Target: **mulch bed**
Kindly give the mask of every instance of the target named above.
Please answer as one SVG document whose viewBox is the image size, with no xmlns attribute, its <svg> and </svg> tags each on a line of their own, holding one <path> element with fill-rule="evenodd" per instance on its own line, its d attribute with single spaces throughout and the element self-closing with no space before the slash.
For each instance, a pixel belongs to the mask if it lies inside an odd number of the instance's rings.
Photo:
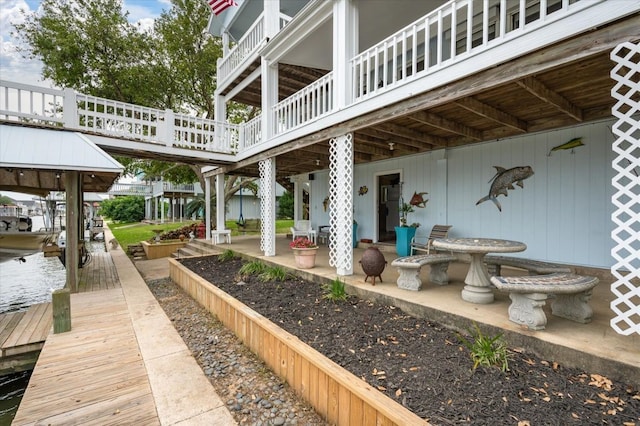
<svg viewBox="0 0 640 426">
<path fill-rule="evenodd" d="M 510 349 L 509 371 L 505 372 L 496 367 L 479 367 L 474 370 L 470 354 L 457 333 L 433 321 L 413 317 L 392 306 L 384 306 L 350 296 L 346 302 L 335 302 L 325 299 L 322 285 L 290 276 L 284 281 L 263 282 L 254 276 L 240 278 L 238 272 L 243 262 L 238 259 L 222 262 L 212 257 L 181 259 L 183 265 L 299 338 L 329 358 L 423 418 L 436 425 L 464 424 L 485 425 L 640 425 L 640 393 L 637 384 L 615 383 L 602 376 L 561 366 L 551 360 L 546 360 Z"/>
</svg>

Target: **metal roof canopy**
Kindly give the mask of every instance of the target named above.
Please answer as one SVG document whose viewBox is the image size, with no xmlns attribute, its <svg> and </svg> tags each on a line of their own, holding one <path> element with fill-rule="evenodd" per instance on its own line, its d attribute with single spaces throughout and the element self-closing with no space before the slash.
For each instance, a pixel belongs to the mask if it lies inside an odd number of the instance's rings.
<svg viewBox="0 0 640 426">
<path fill-rule="evenodd" d="M 34 128 L 17 125 L 0 124 L 0 190 L 23 192 L 44 196 L 50 191 L 65 191 L 64 171 L 78 171 L 82 176 L 82 191 L 106 193 L 125 168 L 81 133 L 59 130 Z"/>
</svg>

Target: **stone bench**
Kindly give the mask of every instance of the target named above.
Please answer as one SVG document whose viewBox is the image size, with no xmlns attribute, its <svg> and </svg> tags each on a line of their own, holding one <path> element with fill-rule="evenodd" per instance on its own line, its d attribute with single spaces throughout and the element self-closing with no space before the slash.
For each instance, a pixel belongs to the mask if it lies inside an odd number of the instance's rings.
<svg viewBox="0 0 640 426">
<path fill-rule="evenodd" d="M 430 281 L 439 285 L 444 285 L 448 284 L 448 276 L 447 271 L 449 263 L 456 260 L 455 256 L 447 254 L 427 254 L 423 255 L 418 255 L 402 257 L 396 259 L 390 264 L 398 269 L 399 275 L 397 282 L 397 286 L 402 289 L 416 291 L 420 290 L 422 286 L 422 282 L 419 275 L 421 267 L 425 265 L 430 265 Z"/>
<path fill-rule="evenodd" d="M 572 269 L 566 266 L 554 264 L 554 263 L 539 261 L 528 259 L 515 257 L 487 255 L 484 260 L 490 276 L 501 276 L 501 266 L 508 266 L 526 270 L 532 273 L 540 275 L 544 274 L 561 273 L 573 273 Z"/>
<path fill-rule="evenodd" d="M 518 324 L 524 325 L 533 330 L 544 330 L 547 320 L 543 308 L 548 297 L 554 295 L 551 305 L 553 315 L 582 323 L 590 323 L 593 313 L 592 309 L 588 303 L 591 298 L 593 289 L 599 282 L 598 278 L 590 276 L 582 276 L 569 273 L 552 273 L 554 274 L 510 277 L 497 276 L 491 277 L 492 284 L 500 290 L 509 292 L 511 303 L 508 310 L 510 320 Z"/>
</svg>

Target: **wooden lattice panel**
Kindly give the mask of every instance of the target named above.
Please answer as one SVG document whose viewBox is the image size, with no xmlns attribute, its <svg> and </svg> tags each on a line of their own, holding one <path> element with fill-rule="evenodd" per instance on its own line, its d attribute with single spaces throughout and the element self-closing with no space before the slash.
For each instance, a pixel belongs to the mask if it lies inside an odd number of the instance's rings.
<svg viewBox="0 0 640 426">
<path fill-rule="evenodd" d="M 332 231 L 329 244 L 329 255 L 330 265 L 336 267 L 338 275 L 351 275 L 353 271 L 353 251 L 352 238 L 353 216 L 353 133 L 330 139 L 329 145 L 330 163 L 329 177 L 330 217 L 330 224 Z"/>
<path fill-rule="evenodd" d="M 609 323 L 619 333 L 625 335 L 640 334 L 640 159 L 640 44 L 626 43 L 619 44 L 612 52 L 610 57 L 615 64 L 611 72 L 611 78 L 616 82 L 611 93 L 616 102 L 612 109 L 612 113 L 617 119 L 612 129 L 616 139 L 613 144 L 613 150 L 616 156 L 612 164 L 615 173 L 612 182 L 615 192 L 611 200 L 616 209 L 611 216 L 615 226 L 612 235 L 615 245 L 611 253 L 616 262 L 610 269 L 616 280 L 610 287 L 616 297 L 610 305 L 616 316 Z"/>
<path fill-rule="evenodd" d="M 275 158 L 270 158 L 265 160 L 259 161 L 260 186 L 261 196 L 260 202 L 261 218 L 261 238 L 260 247 L 266 256 L 275 256 L 275 231 L 274 227 L 276 217 L 275 212 L 275 190 L 274 186 L 275 178 Z"/>
</svg>

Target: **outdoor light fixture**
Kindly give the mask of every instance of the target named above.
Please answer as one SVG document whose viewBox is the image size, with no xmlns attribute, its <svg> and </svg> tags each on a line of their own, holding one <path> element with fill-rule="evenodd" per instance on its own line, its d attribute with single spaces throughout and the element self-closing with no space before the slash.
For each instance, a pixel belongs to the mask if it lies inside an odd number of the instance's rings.
<svg viewBox="0 0 640 426">
<path fill-rule="evenodd" d="M 394 147 L 395 143 L 390 142 L 388 143 L 389 147 L 389 150 L 392 151 L 394 150 Z"/>
<path fill-rule="evenodd" d="M 318 159 L 316 159 L 316 166 L 320 166 L 320 160 Z"/>
<path fill-rule="evenodd" d="M 60 179 L 61 175 L 60 176 L 60 172 L 56 172 L 56 179 Z"/>
<path fill-rule="evenodd" d="M 20 176 L 24 176 L 24 172 L 21 170 L 20 169 L 19 174 Z"/>
</svg>

